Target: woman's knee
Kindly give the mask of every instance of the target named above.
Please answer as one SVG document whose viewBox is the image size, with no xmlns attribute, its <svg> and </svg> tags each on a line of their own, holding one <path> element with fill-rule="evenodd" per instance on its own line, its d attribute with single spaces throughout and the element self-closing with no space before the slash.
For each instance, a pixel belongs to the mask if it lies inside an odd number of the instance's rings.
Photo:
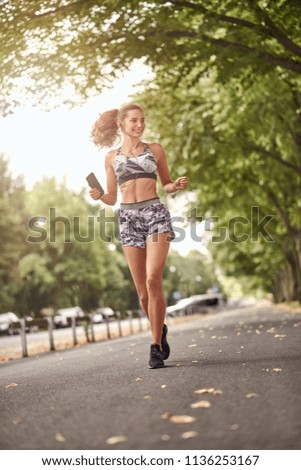
<svg viewBox="0 0 301 470">
<path fill-rule="evenodd" d="M 148 295 L 147 290 L 140 290 L 138 293 L 139 301 L 141 305 L 142 306 L 147 305 L 148 301 Z"/>
<path fill-rule="evenodd" d="M 162 287 L 162 280 L 160 276 L 151 274 L 153 275 L 151 275 L 147 276 L 146 283 L 148 292 L 158 292 Z"/>
</svg>

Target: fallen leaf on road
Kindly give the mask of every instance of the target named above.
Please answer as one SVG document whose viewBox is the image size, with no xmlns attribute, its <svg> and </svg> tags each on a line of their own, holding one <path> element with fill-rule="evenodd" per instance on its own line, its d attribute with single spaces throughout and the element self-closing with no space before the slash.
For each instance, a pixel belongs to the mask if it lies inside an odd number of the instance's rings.
<svg viewBox="0 0 301 470">
<path fill-rule="evenodd" d="M 192 344 L 188 346 L 190 348 L 195 347 L 198 345 L 194 344 Z"/>
<path fill-rule="evenodd" d="M 64 436 L 60 433 L 56 433 L 55 438 L 56 441 L 61 442 L 65 442 L 66 440 Z"/>
<path fill-rule="evenodd" d="M 279 372 L 283 370 L 280 368 L 273 368 L 272 371 L 275 372 Z"/>
<path fill-rule="evenodd" d="M 165 434 L 161 436 L 161 440 L 164 441 L 169 441 L 170 440 L 170 436 L 166 434 Z"/>
<path fill-rule="evenodd" d="M 162 390 L 163 389 L 166 388 L 166 385 L 162 384 L 164 385 L 161 385 Z"/>
<path fill-rule="evenodd" d="M 281 339 L 282 339 L 286 337 L 288 335 L 281 334 L 277 334 L 273 336 L 276 338 Z"/>
<path fill-rule="evenodd" d="M 239 427 L 239 425 L 237 424 L 233 424 L 235 425 L 231 425 L 230 429 L 233 430 L 237 430 Z"/>
<path fill-rule="evenodd" d="M 206 389 L 199 389 L 194 391 L 195 394 L 202 394 L 209 393 L 213 393 L 215 389 L 213 388 L 208 388 Z"/>
<path fill-rule="evenodd" d="M 19 385 L 15 383 L 11 383 L 7 385 L 6 384 L 5 389 L 17 387 Z"/>
<path fill-rule="evenodd" d="M 113 436 L 107 439 L 106 442 L 107 444 L 112 445 L 119 443 L 126 442 L 127 440 L 127 438 L 126 437 L 122 435 L 117 435 L 119 436 Z"/>
<path fill-rule="evenodd" d="M 143 378 L 138 377 L 138 379 L 137 377 L 135 381 L 137 382 L 140 381 L 143 381 Z"/>
<path fill-rule="evenodd" d="M 246 398 L 253 398 L 258 396 L 258 394 L 253 392 L 252 392 L 248 394 L 247 393 Z"/>
<path fill-rule="evenodd" d="M 181 438 L 186 439 L 192 438 L 198 436 L 198 432 L 192 431 L 188 431 L 190 432 L 186 432 L 181 435 Z"/>
<path fill-rule="evenodd" d="M 192 360 L 192 363 L 198 363 L 198 360 Z"/>
<path fill-rule="evenodd" d="M 211 336 L 211 339 L 216 339 L 216 336 Z"/>
<path fill-rule="evenodd" d="M 197 394 L 207 394 L 205 393 L 216 395 L 222 395 L 224 391 L 212 388 L 206 388 L 208 389 L 203 389 L 195 390 L 194 393 Z"/>
<path fill-rule="evenodd" d="M 172 413 L 170 412 L 166 412 L 162 414 L 161 417 L 163 419 L 169 419 L 172 415 Z"/>
<path fill-rule="evenodd" d="M 144 399 L 152 399 L 152 396 L 148 395 L 146 395 L 145 394 Z"/>
<path fill-rule="evenodd" d="M 205 400 L 201 400 L 201 401 L 193 403 L 190 405 L 192 409 L 193 408 L 209 408 L 211 407 L 211 403 L 209 401 Z"/>
<path fill-rule="evenodd" d="M 17 418 L 13 420 L 12 423 L 12 424 L 16 426 L 20 424 L 22 422 L 21 418 Z"/>
<path fill-rule="evenodd" d="M 258 335 L 262 333 L 260 331 L 256 329 L 256 334 L 258 334 Z"/>
<path fill-rule="evenodd" d="M 191 423 L 196 421 L 196 418 L 191 416 L 185 415 L 171 415 L 169 419 L 170 422 L 176 424 L 186 424 Z"/>
</svg>

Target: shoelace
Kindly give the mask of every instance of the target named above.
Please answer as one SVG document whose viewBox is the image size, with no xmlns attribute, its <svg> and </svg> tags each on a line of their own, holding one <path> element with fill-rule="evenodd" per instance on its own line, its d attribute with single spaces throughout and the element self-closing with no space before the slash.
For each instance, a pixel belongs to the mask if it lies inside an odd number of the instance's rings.
<svg viewBox="0 0 301 470">
<path fill-rule="evenodd" d="M 150 354 L 152 358 L 156 358 L 160 357 L 160 353 L 156 347 L 152 346 L 151 349 Z"/>
</svg>

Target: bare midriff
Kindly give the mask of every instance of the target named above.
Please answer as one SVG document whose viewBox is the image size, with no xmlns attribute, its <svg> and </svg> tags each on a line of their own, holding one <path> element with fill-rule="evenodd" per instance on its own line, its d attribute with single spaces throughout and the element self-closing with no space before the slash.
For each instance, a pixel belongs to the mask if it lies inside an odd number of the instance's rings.
<svg viewBox="0 0 301 470">
<path fill-rule="evenodd" d="M 149 178 L 140 178 L 136 179 L 130 180 L 120 185 L 120 189 L 122 196 L 122 203 L 134 203 L 139 202 L 158 197 L 156 189 L 156 180 Z"/>
</svg>

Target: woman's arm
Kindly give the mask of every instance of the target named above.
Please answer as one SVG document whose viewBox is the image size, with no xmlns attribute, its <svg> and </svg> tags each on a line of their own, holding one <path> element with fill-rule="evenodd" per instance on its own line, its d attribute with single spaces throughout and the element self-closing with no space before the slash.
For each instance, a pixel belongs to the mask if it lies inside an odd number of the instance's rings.
<svg viewBox="0 0 301 470">
<path fill-rule="evenodd" d="M 188 180 L 186 176 L 182 177 L 178 177 L 175 181 L 172 180 L 169 171 L 165 152 L 163 148 L 160 144 L 155 143 L 150 145 L 151 150 L 156 158 L 159 177 L 163 188 L 167 193 L 171 193 L 188 188 Z"/>
<path fill-rule="evenodd" d="M 106 178 L 106 182 L 107 188 L 105 193 L 100 197 L 100 192 L 97 188 L 92 188 L 89 192 L 90 196 L 95 200 L 100 200 L 106 204 L 111 205 L 115 205 L 117 198 L 117 182 L 115 173 L 113 167 L 113 160 L 115 157 L 115 151 L 111 151 L 106 154 L 105 159 Z"/>
</svg>

